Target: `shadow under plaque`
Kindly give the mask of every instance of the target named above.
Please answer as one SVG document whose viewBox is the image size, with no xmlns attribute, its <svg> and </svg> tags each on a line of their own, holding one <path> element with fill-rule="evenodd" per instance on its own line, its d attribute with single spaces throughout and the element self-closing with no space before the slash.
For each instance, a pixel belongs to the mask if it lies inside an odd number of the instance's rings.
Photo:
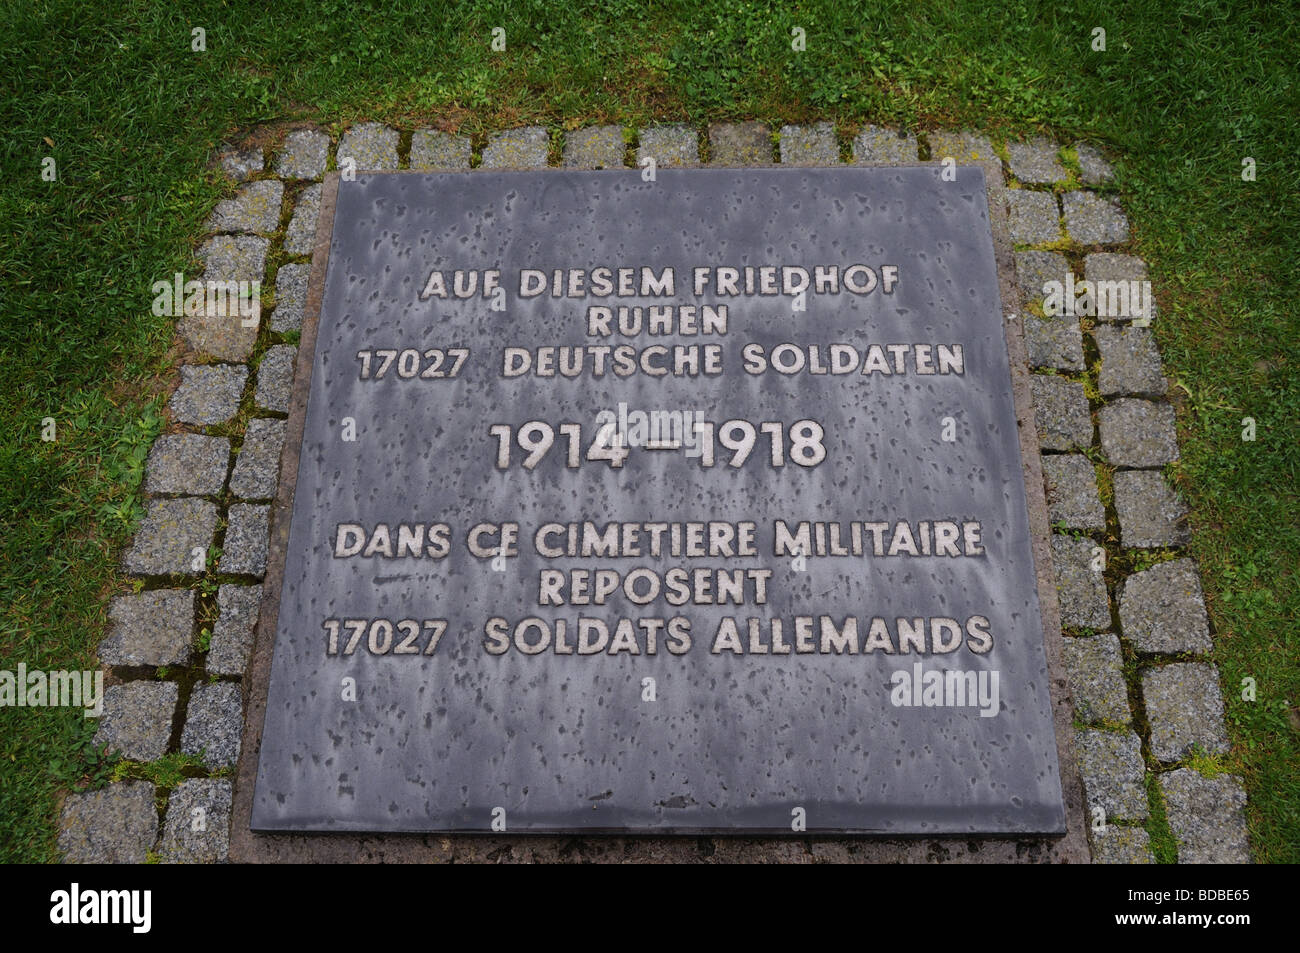
<svg viewBox="0 0 1300 953">
<path fill-rule="evenodd" d="M 250 828 L 266 832 L 400 832 L 861 833 L 883 835 L 1061 835 L 1066 825 L 1012 376 L 982 168 L 889 168 L 660 170 L 652 183 L 633 171 L 360 175 L 338 184 L 314 341 L 305 333 L 300 367 L 311 371 L 280 589 L 259 757 Z"/>
</svg>

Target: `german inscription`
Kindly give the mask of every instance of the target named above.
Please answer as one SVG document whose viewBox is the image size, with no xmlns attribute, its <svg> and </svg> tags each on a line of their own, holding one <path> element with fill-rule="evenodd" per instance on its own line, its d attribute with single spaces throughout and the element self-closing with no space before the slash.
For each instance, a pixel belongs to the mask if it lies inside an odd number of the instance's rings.
<svg viewBox="0 0 1300 953">
<path fill-rule="evenodd" d="M 639 171 L 367 175 L 339 183 L 297 476 L 253 814 L 253 829 L 316 831 L 839 831 L 890 834 L 1062 832 L 1064 821 L 1018 438 L 982 171 L 916 169 L 662 170 L 648 182 Z"/>
</svg>

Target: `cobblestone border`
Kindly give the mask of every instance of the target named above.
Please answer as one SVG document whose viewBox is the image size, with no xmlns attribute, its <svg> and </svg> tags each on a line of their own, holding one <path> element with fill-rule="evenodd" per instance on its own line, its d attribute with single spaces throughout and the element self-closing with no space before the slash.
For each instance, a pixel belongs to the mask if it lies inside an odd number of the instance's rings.
<svg viewBox="0 0 1300 953">
<path fill-rule="evenodd" d="M 849 140 L 828 123 L 773 129 L 751 122 L 708 126 L 665 125 L 640 129 L 634 137 L 616 125 L 567 132 L 559 164 L 576 170 L 636 166 L 651 158 L 660 166 L 830 165 L 955 160 L 1003 173 L 1012 237 L 1022 317 L 1049 509 L 1065 663 L 1076 712 L 1074 743 L 1091 816 L 1089 837 L 1095 862 L 1153 862 L 1150 834 L 1175 845 L 1179 862 L 1250 862 L 1241 780 L 1214 772 L 1211 756 L 1228 751 L 1217 668 L 1204 658 L 1214 645 L 1195 564 L 1187 555 L 1186 509 L 1161 469 L 1179 458 L 1173 414 L 1153 335 L 1131 319 L 1045 317 L 1042 307 L 1044 281 L 1147 280 L 1146 263 L 1128 254 L 1128 220 L 1110 194 L 1111 169 L 1099 152 L 1082 142 L 1065 149 L 1047 140 L 999 144 L 967 132 L 912 136 L 867 124 Z M 421 128 L 410 136 L 376 122 L 349 127 L 336 144 L 314 127 L 290 130 L 269 165 L 261 148 L 223 151 L 217 161 L 237 189 L 209 218 L 210 235 L 198 250 L 205 280 L 264 282 L 263 315 L 254 328 L 202 310 L 177 322 L 188 356 L 168 405 L 172 426 L 155 442 L 146 466 L 145 517 L 122 562 L 135 591 L 113 598 L 100 655 L 111 683 L 96 740 L 143 764 L 182 754 L 194 759 L 183 780 L 166 790 L 148 781 L 126 781 L 65 799 L 58 842 L 68 862 L 224 862 L 230 853 L 231 769 L 238 759 L 248 687 L 246 679 L 267 557 L 270 505 L 275 498 L 321 198 L 321 181 L 329 169 L 384 170 L 532 169 L 548 167 L 552 136 L 544 126 L 499 131 L 476 153 L 469 138 Z M 826 841 L 778 848 L 790 861 L 863 857 L 855 847 Z M 946 851 L 920 845 L 916 859 L 945 860 Z M 535 859 L 563 859 L 564 851 L 525 849 Z"/>
</svg>

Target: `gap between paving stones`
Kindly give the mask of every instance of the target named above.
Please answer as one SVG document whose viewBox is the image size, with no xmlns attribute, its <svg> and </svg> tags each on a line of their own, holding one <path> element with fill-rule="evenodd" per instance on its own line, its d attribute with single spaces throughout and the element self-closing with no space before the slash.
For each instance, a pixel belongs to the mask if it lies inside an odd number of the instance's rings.
<svg viewBox="0 0 1300 953">
<path fill-rule="evenodd" d="M 261 523 L 279 482 L 261 475 L 256 498 L 238 497 L 231 485 L 249 441 L 249 426 L 284 420 L 317 221 L 321 178 L 351 156 L 358 170 L 410 168 L 428 170 L 638 167 L 650 155 L 660 167 L 944 161 L 995 163 L 1003 171 L 1018 273 L 1024 254 L 1055 254 L 1076 279 L 1106 277 L 1092 268 L 1139 267 L 1105 257 L 1128 249 L 1128 221 L 1109 195 L 1110 170 L 1103 157 L 1084 143 L 1067 150 L 1042 139 L 996 146 L 975 133 L 910 133 L 870 125 L 850 132 L 827 123 L 773 128 L 745 121 L 698 128 L 672 124 L 631 131 L 608 125 L 562 132 L 539 127 L 504 130 L 471 139 L 431 130 L 395 130 L 378 123 L 357 123 L 335 141 L 314 127 L 290 129 L 270 163 L 260 150 L 228 151 L 218 158 L 236 190 L 215 209 L 208 226 L 235 239 L 254 236 L 265 242 L 260 273 L 265 306 L 255 336 L 234 354 L 202 354 L 203 335 L 189 335 L 191 368 L 231 368 L 207 376 L 241 384 L 237 408 L 223 420 L 219 409 L 167 427 L 167 435 L 197 434 L 229 440 L 219 494 L 149 493 L 149 500 L 205 499 L 218 509 L 210 550 L 221 553 L 201 573 L 131 573 L 137 591 L 189 590 L 195 593 L 187 666 L 108 666 L 108 685 L 158 684 L 162 673 L 177 690 L 166 749 L 169 758 L 184 752 L 195 695 L 222 696 L 226 707 L 215 714 L 225 737 L 241 735 L 242 705 L 231 714 L 230 697 L 247 699 L 243 675 L 207 672 L 212 650 L 192 651 L 202 632 L 210 639 L 221 623 L 221 590 L 259 586 L 265 569 L 266 526 Z M 1129 582 L 1153 566 L 1185 558 L 1186 534 L 1164 547 L 1126 547 L 1115 478 L 1122 474 L 1156 474 L 1176 499 L 1162 467 L 1178 457 L 1148 418 L 1113 422 L 1102 413 L 1118 399 L 1143 412 L 1170 405 L 1159 388 L 1130 394 L 1121 381 L 1103 396 L 1098 379 L 1108 371 L 1095 332 L 1105 319 L 1073 318 L 1081 349 L 1081 368 L 1066 334 L 1067 354 L 1032 367 L 1036 416 L 1059 398 L 1064 429 L 1038 426 L 1045 460 L 1082 456 L 1094 474 L 1103 527 L 1052 523 L 1054 549 L 1073 536 L 1077 552 L 1101 550 L 1102 607 L 1096 596 L 1074 592 L 1087 577 L 1057 564 L 1065 641 L 1117 636 L 1121 667 L 1103 653 L 1096 673 L 1124 686 L 1126 718 L 1075 719 L 1087 801 L 1101 805 L 1107 820 L 1089 828 L 1094 862 L 1151 862 L 1153 841 L 1164 859 L 1248 861 L 1240 783 L 1229 775 L 1208 780 L 1187 766 L 1203 756 L 1176 735 L 1187 726 L 1157 726 L 1184 755 L 1163 762 L 1155 755 L 1144 681 L 1170 664 L 1200 665 L 1197 674 L 1217 684 L 1217 670 L 1196 651 L 1140 651 L 1120 616 Z M 144 859 L 224 861 L 229 840 L 231 767 L 183 767 L 181 782 L 170 787 L 132 779 L 66 800 L 59 842 L 70 860 Z M 1036 319 L 1025 326 L 1025 337 L 1061 330 L 1041 319 L 1041 297 L 1017 274 L 1018 308 Z M 1213 825 L 1185 815 L 1189 805 L 1203 805 L 1209 790 L 1228 806 Z M 792 861 L 833 854 L 836 844 L 812 842 L 786 851 Z M 191 831 L 177 812 L 213 807 L 212 825 Z M 1065 608 L 1093 599 L 1093 625 L 1081 625 Z M 87 841 L 82 827 L 99 813 L 106 829 Z M 232 516 L 241 550 L 226 570 Z M 1104 450 L 1125 451 L 1122 436 L 1141 458 L 1115 461 Z M 1134 778 L 1131 744 L 1122 738 L 1136 738 L 1144 772 Z M 1068 671 L 1074 694 L 1086 692 L 1086 672 Z M 143 784 L 156 811 L 151 824 L 140 808 Z M 935 843 L 925 859 L 942 859 L 949 851 Z M 1214 737 L 1215 725 L 1196 725 L 1198 737 Z M 168 406 L 175 415 L 188 406 L 174 395 Z M 1175 793 L 1173 817 L 1162 789 Z M 139 777 L 148 766 L 138 763 L 127 774 Z M 1116 790 L 1122 790 L 1122 809 L 1115 812 Z M 1142 511 L 1125 506 L 1127 522 Z M 1067 670 L 1081 657 L 1067 652 Z M 253 538 L 242 531 L 251 516 Z M 205 686 L 237 686 L 209 693 Z"/>
</svg>

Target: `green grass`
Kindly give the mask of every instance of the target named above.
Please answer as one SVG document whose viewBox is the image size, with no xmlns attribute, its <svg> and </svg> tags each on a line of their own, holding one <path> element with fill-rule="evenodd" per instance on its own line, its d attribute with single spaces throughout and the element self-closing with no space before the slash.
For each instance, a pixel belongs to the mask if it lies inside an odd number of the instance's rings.
<svg viewBox="0 0 1300 953">
<path fill-rule="evenodd" d="M 1249 819 L 1259 860 L 1300 861 L 1300 676 L 1295 619 L 1300 618 L 1299 377 L 1292 348 L 1298 338 L 1295 222 L 1300 219 L 1296 22 L 1266 2 L 1183 2 L 1030 4 L 911 0 L 870 4 L 825 0 L 787 5 L 716 0 L 552 4 L 512 0 L 432 5 L 326 2 L 175 6 L 142 2 L 33 2 L 3 6 L 0 111 L 0 411 L 0 667 L 92 667 L 109 595 L 121 586 L 114 563 L 136 517 L 142 455 L 158 430 L 173 322 L 149 314 L 150 283 L 190 264 L 193 241 L 222 186 L 204 167 L 216 144 L 270 121 L 312 119 L 334 129 L 359 118 L 461 130 L 481 148 L 488 130 L 535 121 L 559 131 L 588 124 L 757 118 L 772 123 L 832 118 L 845 133 L 866 120 L 924 130 L 965 125 L 1002 137 L 1036 133 L 1101 142 L 1118 158 L 1118 189 L 1134 223 L 1134 249 L 1148 259 L 1161 301 L 1156 333 L 1181 397 L 1179 486 L 1195 508 L 1195 554 L 1205 578 L 1235 746 L 1224 766 L 1245 776 L 1250 795 Z M 0 719 L 0 860 L 51 860 L 57 793 L 103 774 L 75 759 L 94 725 L 77 712 L 4 709 Z M 58 182 L 40 181 L 40 161 L 48 154 L 58 161 Z M 1258 683 L 1257 701 L 1242 701 L 1236 688 L 1248 675 Z M 1257 182 L 1240 181 L 1242 157 L 1257 159 Z M 1258 440 L 1241 441 L 1241 417 L 1258 420 Z M 1107 52 L 1090 50 L 1092 27 L 1107 29 Z M 193 26 L 206 29 L 207 52 L 189 50 Z M 41 419 L 57 421 L 58 440 L 40 442 Z M 808 32 L 805 53 L 789 46 L 794 25 Z M 494 26 L 506 29 L 505 52 L 488 47 Z"/>
</svg>

